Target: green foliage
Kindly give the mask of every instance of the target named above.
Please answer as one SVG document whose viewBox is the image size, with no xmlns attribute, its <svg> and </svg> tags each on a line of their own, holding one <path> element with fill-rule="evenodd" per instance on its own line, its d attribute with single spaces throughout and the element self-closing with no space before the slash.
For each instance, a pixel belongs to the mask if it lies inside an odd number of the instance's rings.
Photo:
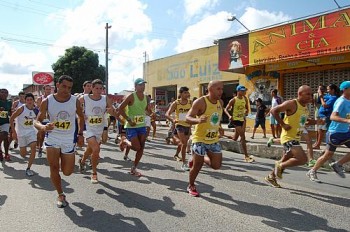
<svg viewBox="0 0 350 232">
<path fill-rule="evenodd" d="M 54 73 L 55 84 L 61 75 L 68 75 L 72 77 L 74 81 L 72 93 L 79 93 L 83 91 L 82 85 L 84 81 L 89 80 L 100 79 L 105 82 L 105 67 L 99 64 L 99 59 L 97 54 L 83 47 L 72 46 L 74 47 L 65 50 L 65 55 L 59 58 L 52 66 Z"/>
</svg>

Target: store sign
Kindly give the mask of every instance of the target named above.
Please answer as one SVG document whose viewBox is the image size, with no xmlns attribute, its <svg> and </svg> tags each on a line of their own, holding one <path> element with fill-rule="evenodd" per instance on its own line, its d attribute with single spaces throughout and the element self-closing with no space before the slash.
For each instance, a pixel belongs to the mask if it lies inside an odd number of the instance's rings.
<svg viewBox="0 0 350 232">
<path fill-rule="evenodd" d="M 54 74 L 51 72 L 32 72 L 32 77 L 33 85 L 54 85 Z"/>
<path fill-rule="evenodd" d="M 249 65 L 258 65 L 289 60 L 309 59 L 326 55 L 331 55 L 350 52 L 350 43 L 348 38 L 350 37 L 350 9 L 347 9 L 310 18 L 298 21 L 288 24 L 260 31 L 253 32 L 249 34 Z"/>
<path fill-rule="evenodd" d="M 287 24 L 262 30 L 252 32 L 247 34 L 219 40 L 219 71 L 234 71 L 242 67 L 270 64 L 275 64 L 280 62 L 308 60 L 323 56 L 336 55 L 350 53 L 350 43 L 348 38 L 350 38 L 350 8 L 339 11 L 321 15 Z M 232 61 L 239 61 L 239 65 L 234 65 Z M 272 68 L 269 70 L 278 70 Z"/>
</svg>

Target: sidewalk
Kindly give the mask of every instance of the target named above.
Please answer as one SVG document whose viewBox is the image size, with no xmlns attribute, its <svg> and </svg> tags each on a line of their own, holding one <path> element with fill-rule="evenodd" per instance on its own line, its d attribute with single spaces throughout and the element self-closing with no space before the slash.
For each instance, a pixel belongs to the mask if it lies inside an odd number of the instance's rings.
<svg viewBox="0 0 350 232">
<path fill-rule="evenodd" d="M 271 134 L 267 134 L 267 138 L 263 138 L 263 133 L 255 133 L 255 138 L 251 140 L 252 132 L 248 131 L 250 132 L 246 132 L 247 148 L 249 155 L 265 158 L 275 159 L 279 159 L 283 153 L 283 149 L 282 145 L 278 144 L 274 144 L 270 147 L 267 147 L 266 143 L 271 136 Z M 223 150 L 230 151 L 238 153 L 242 153 L 241 143 L 228 138 L 221 138 L 220 141 Z M 161 126 L 157 124 L 157 131 L 156 136 L 159 138 L 166 138 L 168 129 L 164 121 Z M 337 149 L 333 158 L 335 160 L 337 160 L 344 156 L 350 150 L 344 146 L 342 146 Z M 322 145 L 321 148 L 313 151 L 315 160 L 322 154 L 325 149 L 325 145 Z M 225 136 L 233 136 L 234 133 L 232 129 L 227 128 L 227 124 L 223 124 L 222 126 L 225 132 Z M 348 163 L 343 166 L 347 172 L 350 171 L 350 164 Z M 306 144 L 302 140 L 302 146 L 305 151 L 306 149 Z M 326 163 L 324 167 L 329 169 L 328 163 Z"/>
</svg>

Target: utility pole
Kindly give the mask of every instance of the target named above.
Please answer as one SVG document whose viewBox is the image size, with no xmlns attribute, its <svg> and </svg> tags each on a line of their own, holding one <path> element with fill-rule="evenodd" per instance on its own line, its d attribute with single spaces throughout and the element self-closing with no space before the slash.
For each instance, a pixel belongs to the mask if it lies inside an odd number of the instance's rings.
<svg viewBox="0 0 350 232">
<path fill-rule="evenodd" d="M 146 82 L 147 80 L 146 81 L 147 75 L 147 53 L 145 50 L 144 55 L 144 71 L 143 78 Z"/>
<path fill-rule="evenodd" d="M 106 31 L 106 41 L 105 58 L 105 68 L 106 66 L 105 75 L 106 91 L 106 95 L 108 95 L 108 59 L 109 61 L 108 56 L 108 29 L 109 29 L 113 26 L 108 26 L 108 24 L 107 22 L 105 27 Z"/>
</svg>

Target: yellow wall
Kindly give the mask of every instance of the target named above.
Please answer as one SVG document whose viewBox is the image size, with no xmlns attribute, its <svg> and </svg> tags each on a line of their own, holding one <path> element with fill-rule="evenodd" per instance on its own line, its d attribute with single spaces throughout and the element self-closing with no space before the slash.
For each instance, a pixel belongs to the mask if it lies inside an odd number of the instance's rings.
<svg viewBox="0 0 350 232">
<path fill-rule="evenodd" d="M 149 94 L 153 94 L 153 88 L 172 85 L 176 85 L 178 91 L 181 86 L 186 86 L 190 88 L 191 97 L 200 97 L 200 85 L 205 84 L 212 80 L 231 81 L 236 80 L 245 79 L 245 75 L 225 72 L 220 72 L 218 69 L 218 45 L 208 47 L 195 50 L 160 59 L 148 62 L 145 65 L 145 78 L 147 82 L 146 91 Z"/>
</svg>

